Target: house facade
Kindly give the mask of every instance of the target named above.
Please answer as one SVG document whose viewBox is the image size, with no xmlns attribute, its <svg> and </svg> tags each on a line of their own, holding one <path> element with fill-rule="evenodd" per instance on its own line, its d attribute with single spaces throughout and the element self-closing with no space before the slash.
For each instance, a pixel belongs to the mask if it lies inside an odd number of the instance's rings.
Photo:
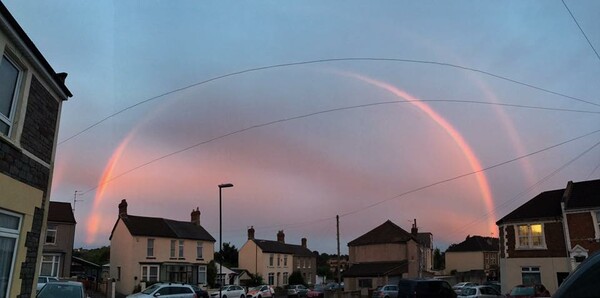
<svg viewBox="0 0 600 298">
<path fill-rule="evenodd" d="M 444 274 L 449 275 L 453 275 L 457 277 L 457 281 L 473 282 L 481 284 L 486 281 L 496 281 L 499 277 L 499 238 L 478 236 L 468 236 L 463 242 L 451 245 L 445 252 L 445 267 Z"/>
<path fill-rule="evenodd" d="M 543 192 L 516 209 L 498 221 L 500 240 L 500 266 L 502 290 L 506 291 L 518 284 L 539 283 L 543 284 L 550 292 L 554 292 L 565 278 L 571 272 L 589 255 L 600 250 L 599 241 L 600 237 L 598 222 L 600 215 L 600 179 L 573 183 L 569 181 L 566 188 Z"/>
<path fill-rule="evenodd" d="M 47 215 L 53 165 L 55 160 L 56 140 L 62 103 L 72 95 L 65 84 L 66 73 L 56 73 L 4 5 L 0 1 L 0 245 L 2 249 L 0 256 L 0 297 L 34 297 L 42 250 L 41 244 Z"/>
<path fill-rule="evenodd" d="M 298 245 L 285 243 L 285 235 L 283 231 L 277 232 L 277 241 L 255 239 L 255 229 L 252 227 L 248 229 L 248 239 L 244 245 L 240 248 L 238 260 L 240 269 L 244 269 L 254 275 L 260 275 L 267 284 L 274 286 L 283 286 L 288 284 L 289 278 L 294 271 L 299 271 L 307 284 L 314 284 L 316 281 L 316 257 L 307 247 L 307 238 L 301 238 L 301 245 Z"/>
<path fill-rule="evenodd" d="M 423 277 L 424 270 L 427 265 L 426 256 L 431 256 L 431 252 L 425 253 L 431 244 L 422 245 L 418 238 L 419 234 L 415 221 L 410 233 L 388 220 L 381 225 L 348 243 L 349 251 L 349 261 L 350 267 L 342 274 L 344 281 L 344 290 L 351 291 L 362 289 L 372 289 L 390 283 L 396 283 L 401 278 L 412 278 Z"/>
<path fill-rule="evenodd" d="M 49 207 L 45 235 L 43 239 L 44 242 L 40 270 L 40 276 L 51 276 L 59 278 L 67 278 L 71 277 L 71 265 L 76 223 L 70 203 L 60 202 L 55 202 L 51 201 Z"/>
<path fill-rule="evenodd" d="M 116 292 L 123 294 L 130 294 L 143 282 L 179 282 L 199 285 L 207 283 L 207 265 L 213 260 L 215 239 L 200 225 L 200 212 L 198 208 L 191 212 L 191 220 L 187 222 L 153 217 L 136 216 L 128 214 L 128 203 L 123 199 L 119 205 L 119 216 L 113 228 L 110 238 L 111 243 L 110 264 L 110 276 L 116 280 Z"/>
</svg>

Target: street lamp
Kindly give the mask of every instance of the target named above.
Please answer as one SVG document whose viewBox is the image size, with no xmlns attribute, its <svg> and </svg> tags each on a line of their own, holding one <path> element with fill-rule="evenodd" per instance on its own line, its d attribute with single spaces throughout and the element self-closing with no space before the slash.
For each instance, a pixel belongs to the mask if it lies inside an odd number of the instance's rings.
<svg viewBox="0 0 600 298">
<path fill-rule="evenodd" d="M 220 247 L 219 253 L 220 251 L 219 269 L 218 276 L 220 277 L 219 279 L 221 282 L 222 268 L 222 259 L 223 261 L 222 250 L 222 189 L 225 188 L 229 188 L 233 187 L 233 184 L 229 183 L 224 183 L 226 184 L 222 184 L 218 185 L 219 191 L 219 249 Z M 221 283 L 219 290 L 219 298 L 222 298 L 222 287 L 223 285 Z"/>
</svg>

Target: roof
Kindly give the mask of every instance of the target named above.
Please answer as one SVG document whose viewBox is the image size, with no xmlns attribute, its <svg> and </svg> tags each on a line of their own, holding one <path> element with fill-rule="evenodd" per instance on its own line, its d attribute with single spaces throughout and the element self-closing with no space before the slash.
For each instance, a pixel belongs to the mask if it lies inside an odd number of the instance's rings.
<svg viewBox="0 0 600 298">
<path fill-rule="evenodd" d="M 56 222 L 69 223 L 76 224 L 76 220 L 75 220 L 72 208 L 70 203 L 62 202 L 58 202 L 50 201 L 47 222 Z"/>
<path fill-rule="evenodd" d="M 5 19 L 8 24 L 15 32 L 17 36 L 25 45 L 31 52 L 39 62 L 44 69 L 52 78 L 55 84 L 64 92 L 67 97 L 72 97 L 72 94 L 66 86 L 64 82 L 61 74 L 57 74 L 45 58 L 37 48 L 33 42 L 10 13 L 4 4 L 0 0 L 0 15 Z"/>
<path fill-rule="evenodd" d="M 215 239 L 201 226 L 193 223 L 160 218 L 129 215 L 119 218 L 125 225 L 133 237 L 134 236 L 145 236 L 186 239 L 210 241 L 215 243 Z"/>
<path fill-rule="evenodd" d="M 389 220 L 372 230 L 361 236 L 349 242 L 347 246 L 354 246 L 374 244 L 397 243 L 405 243 L 412 239 L 412 241 L 416 239 L 409 233 L 400 227 Z"/>
<path fill-rule="evenodd" d="M 499 239 L 494 237 L 472 236 L 468 236 L 463 242 L 456 244 L 452 244 L 445 252 L 481 252 L 486 251 L 499 252 Z"/>
<path fill-rule="evenodd" d="M 292 254 L 298 256 L 302 256 L 311 257 L 315 255 L 307 248 L 303 247 L 300 245 L 289 244 L 271 240 L 253 239 L 256 244 L 263 252 L 272 253 L 277 253 Z"/>
<path fill-rule="evenodd" d="M 375 262 L 352 264 L 347 270 L 342 273 L 343 277 L 368 277 L 391 276 L 400 276 L 404 273 L 408 273 L 408 261 L 406 260 L 396 262 Z"/>
<path fill-rule="evenodd" d="M 570 194 L 566 200 L 566 209 L 595 208 L 600 207 L 600 179 L 594 180 L 579 182 L 569 182 L 567 189 L 571 188 Z"/>
<path fill-rule="evenodd" d="M 499 225 L 507 222 L 511 222 L 527 220 L 550 219 L 561 217 L 562 212 L 560 202 L 565 189 L 559 189 L 558 190 L 554 190 L 543 192 L 511 212 L 495 223 Z"/>
</svg>

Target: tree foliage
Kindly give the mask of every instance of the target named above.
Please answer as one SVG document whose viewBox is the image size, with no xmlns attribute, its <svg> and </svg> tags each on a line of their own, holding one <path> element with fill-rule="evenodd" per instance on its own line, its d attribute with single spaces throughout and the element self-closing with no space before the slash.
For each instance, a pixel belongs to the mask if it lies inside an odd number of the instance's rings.
<svg viewBox="0 0 600 298">
<path fill-rule="evenodd" d="M 228 242 L 224 243 L 223 244 L 223 260 L 222 258 L 221 260 L 221 255 L 219 251 L 214 252 L 214 257 L 215 261 L 220 262 L 222 261 L 222 265 L 226 267 L 233 268 L 237 268 L 238 266 L 238 250 L 235 246 Z"/>
<path fill-rule="evenodd" d="M 265 284 L 264 283 L 263 277 L 259 274 L 253 275 L 255 274 L 250 274 L 251 279 L 250 280 L 246 286 L 253 287 Z"/>
<path fill-rule="evenodd" d="M 434 249 L 433 262 L 433 269 L 438 270 L 444 269 L 445 267 L 445 253 L 440 251 L 439 247 Z"/>
<path fill-rule="evenodd" d="M 210 262 L 207 267 L 207 282 L 210 288 L 215 288 L 216 281 L 217 275 L 217 270 L 214 259 L 213 261 Z"/>
<path fill-rule="evenodd" d="M 301 284 L 306 285 L 306 284 L 302 275 L 300 271 L 293 271 L 291 275 L 289 277 L 288 281 L 290 285 L 294 285 Z"/>
<path fill-rule="evenodd" d="M 104 246 L 99 248 L 89 249 L 80 248 L 73 251 L 73 256 L 78 257 L 85 260 L 99 265 L 103 265 L 109 263 L 110 259 L 110 246 Z"/>
</svg>

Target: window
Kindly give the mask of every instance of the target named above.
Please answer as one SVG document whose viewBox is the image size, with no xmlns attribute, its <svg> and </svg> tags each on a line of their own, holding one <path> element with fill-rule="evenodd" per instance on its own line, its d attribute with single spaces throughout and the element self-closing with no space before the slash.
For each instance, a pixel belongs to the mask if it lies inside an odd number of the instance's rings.
<svg viewBox="0 0 600 298">
<path fill-rule="evenodd" d="M 277 256 L 277 266 L 280 267 L 281 263 L 280 265 L 281 261 L 281 258 L 279 254 Z"/>
<path fill-rule="evenodd" d="M 284 255 L 284 267 L 287 267 L 287 255 Z"/>
<path fill-rule="evenodd" d="M 541 284 L 541 278 L 540 271 L 539 267 L 522 267 L 522 284 L 526 285 Z"/>
<path fill-rule="evenodd" d="M 525 225 L 517 225 L 517 248 L 522 248 L 526 249 L 535 248 L 546 248 L 543 235 L 543 224 L 527 224 Z"/>
<path fill-rule="evenodd" d="M 197 245 L 196 249 L 197 257 L 195 257 L 199 260 L 202 260 L 203 258 L 203 242 L 201 241 L 197 241 Z"/>
<path fill-rule="evenodd" d="M 276 283 L 277 287 L 280 283 L 280 281 L 281 273 L 279 272 L 277 272 L 277 276 Z"/>
<path fill-rule="evenodd" d="M 269 266 L 273 266 L 274 262 L 274 255 L 272 254 L 270 254 L 269 261 Z M 270 284 L 272 284 L 271 282 Z"/>
<path fill-rule="evenodd" d="M 59 277 L 59 273 L 60 255 L 43 255 L 42 257 L 42 261 L 40 271 L 40 275 L 45 276 Z"/>
<path fill-rule="evenodd" d="M 19 215 L 6 211 L 0 209 L 0 265 L 0 290 L 0 297 L 9 297 L 9 293 L 14 265 L 16 250 L 16 245 L 18 242 L 21 219 Z"/>
<path fill-rule="evenodd" d="M 207 267 L 202 265 L 198 267 L 198 283 L 201 284 L 206 284 L 207 282 Z"/>
<path fill-rule="evenodd" d="M 57 226 L 55 225 L 49 225 L 47 226 L 46 235 L 45 244 L 52 244 L 52 245 L 56 244 Z"/>
<path fill-rule="evenodd" d="M 269 273 L 268 274 L 268 279 L 269 285 L 274 285 L 274 274 L 275 273 L 271 272 Z"/>
<path fill-rule="evenodd" d="M 141 280 L 144 281 L 155 282 L 159 281 L 159 266 L 157 265 L 142 265 L 141 268 Z"/>
<path fill-rule="evenodd" d="M 359 288 L 372 288 L 372 279 L 360 279 L 358 280 Z"/>
<path fill-rule="evenodd" d="M 119 265 L 117 268 L 117 281 L 119 281 L 121 276 L 121 268 Z"/>
<path fill-rule="evenodd" d="M 179 259 L 184 258 L 184 240 L 179 240 Z"/>
<path fill-rule="evenodd" d="M 176 240 L 171 240 L 170 251 L 170 258 L 176 258 Z"/>
<path fill-rule="evenodd" d="M 7 136 L 9 135 L 14 119 L 18 94 L 18 88 L 21 75 L 21 71 L 8 57 L 4 56 L 0 62 L 0 133 Z"/>
<path fill-rule="evenodd" d="M 595 219 L 594 217 L 595 223 L 596 239 L 600 239 L 600 210 L 596 210 L 598 211 L 595 211 Z"/>
<path fill-rule="evenodd" d="M 147 257 L 154 257 L 154 239 L 147 239 Z"/>
<path fill-rule="evenodd" d="M 284 272 L 283 275 L 283 284 L 286 285 L 288 284 L 288 272 Z"/>
</svg>

